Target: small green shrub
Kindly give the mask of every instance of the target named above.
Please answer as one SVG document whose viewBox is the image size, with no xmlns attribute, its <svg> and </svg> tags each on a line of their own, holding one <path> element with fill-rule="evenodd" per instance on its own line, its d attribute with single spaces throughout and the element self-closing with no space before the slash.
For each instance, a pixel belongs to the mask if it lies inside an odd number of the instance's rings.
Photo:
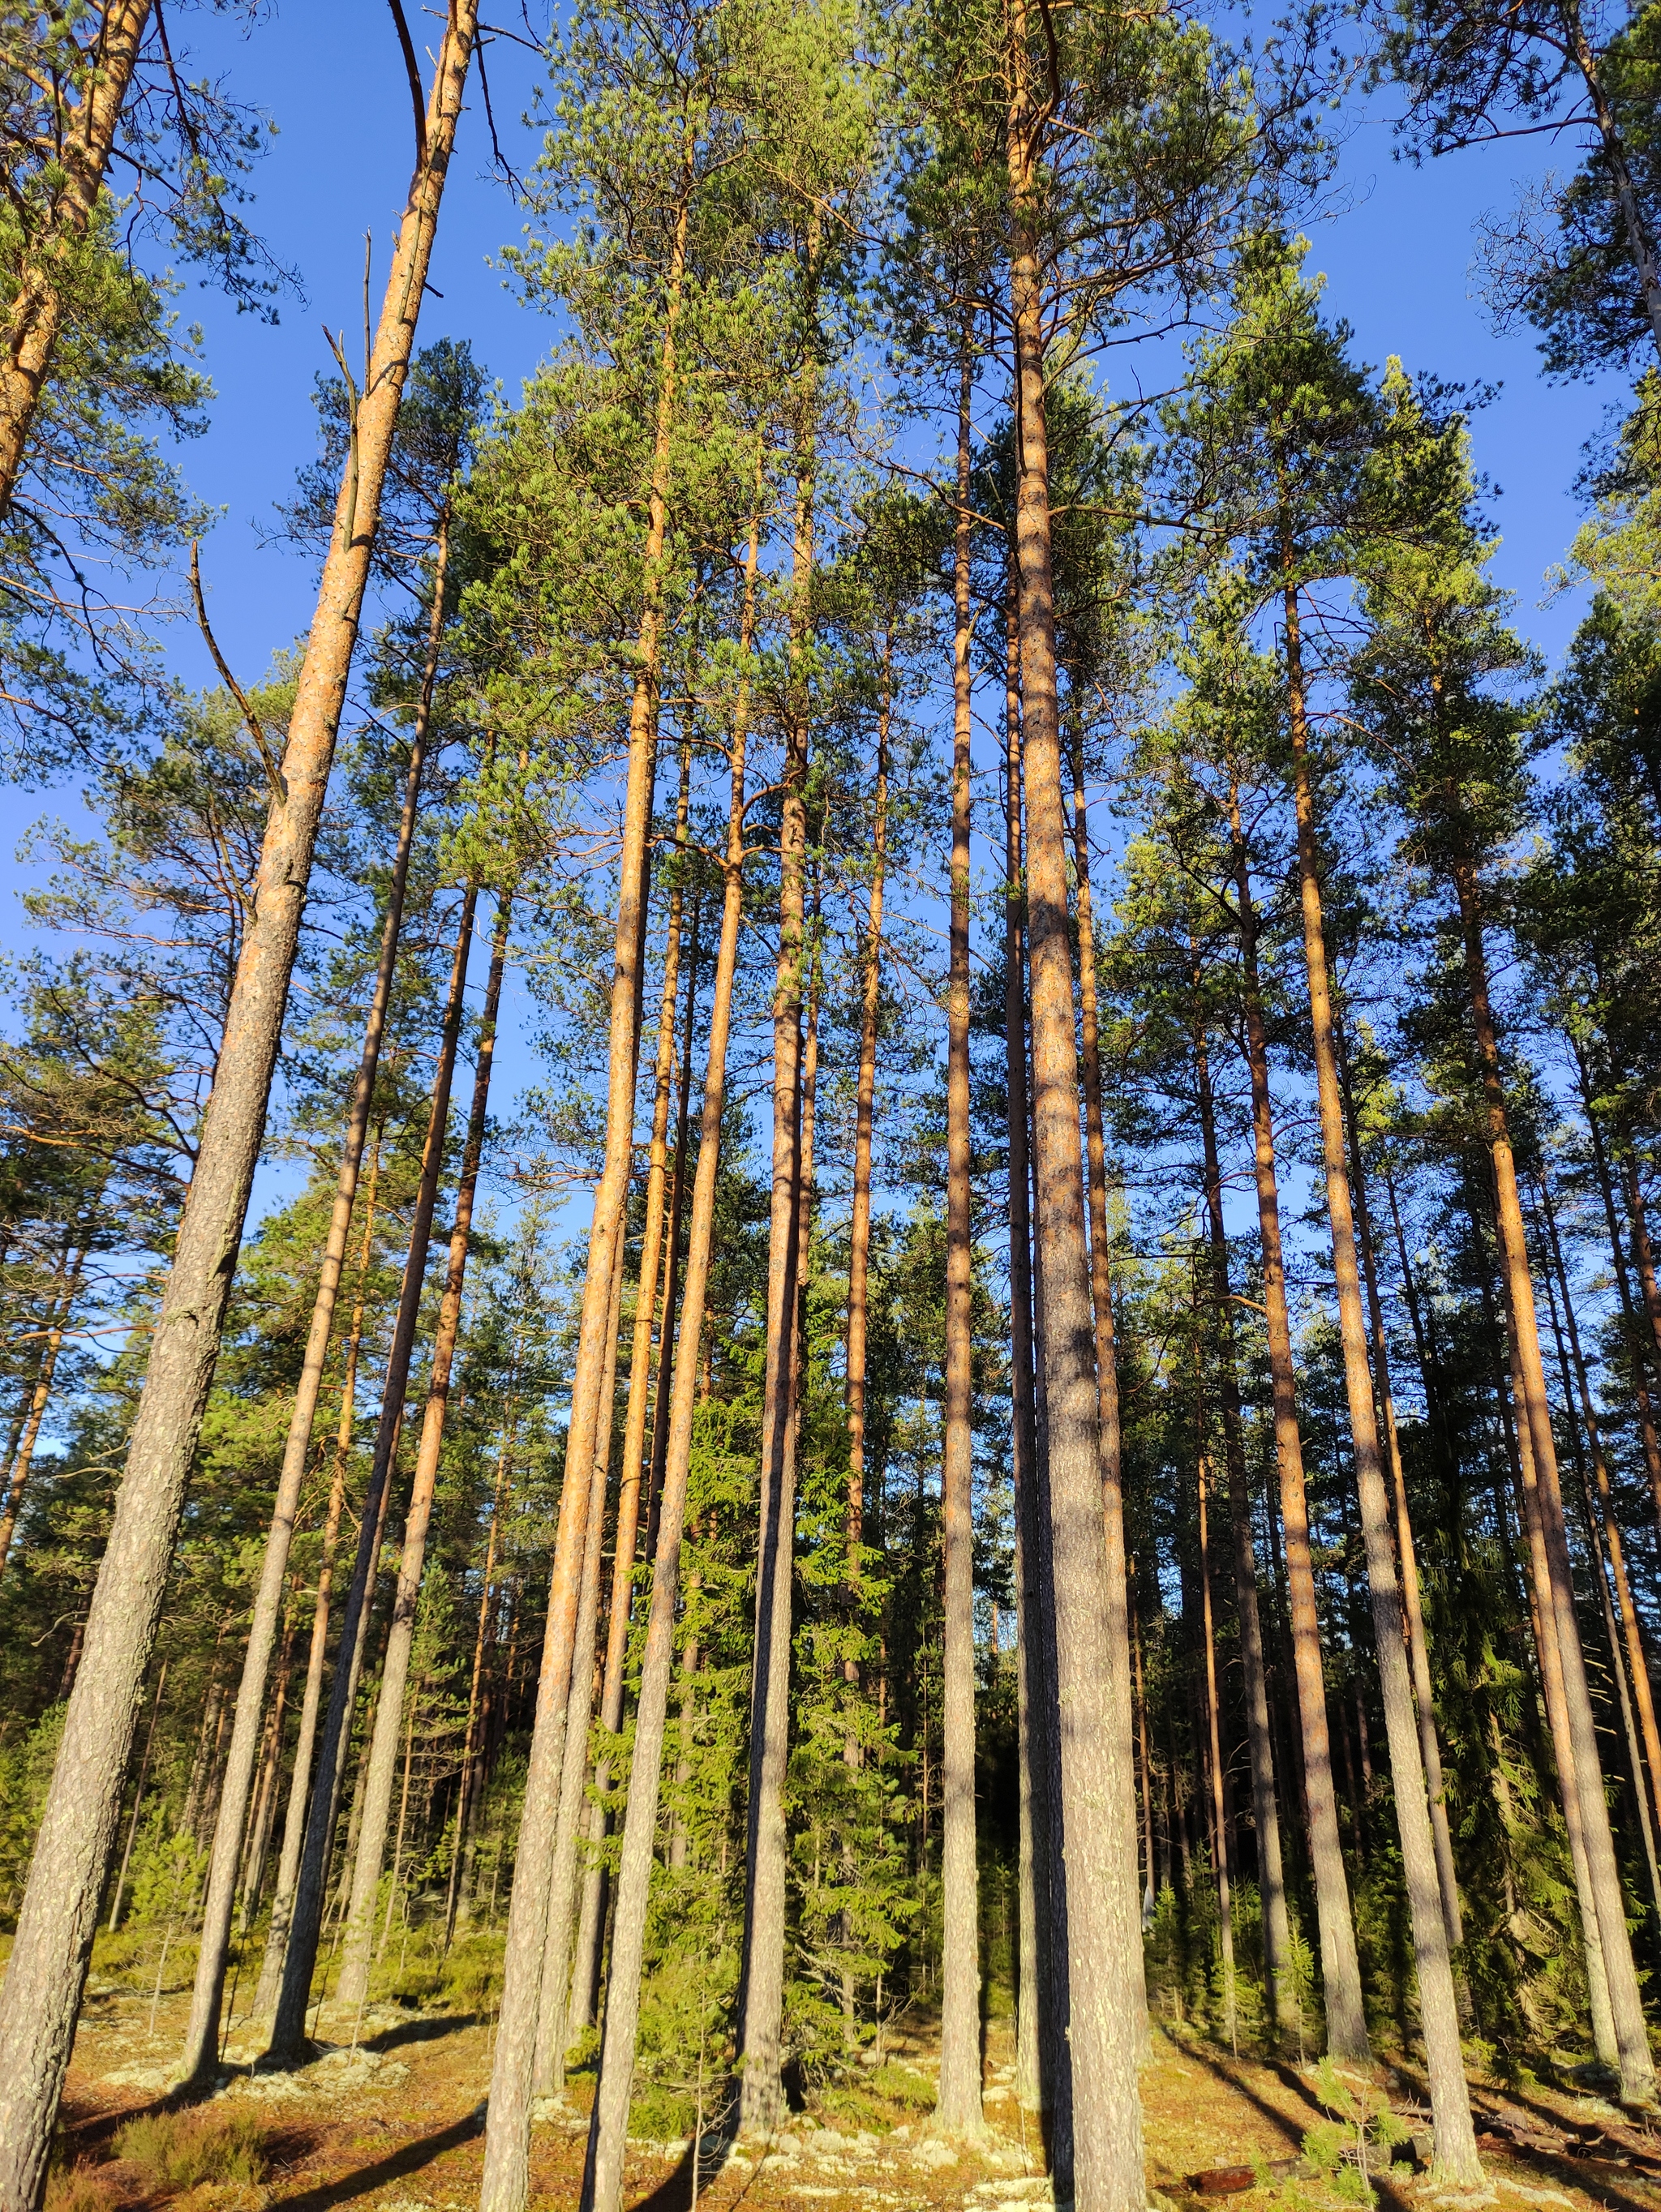
<svg viewBox="0 0 1661 2212">
<path fill-rule="evenodd" d="M 937 2099 L 934 2087 L 927 2077 L 898 2063 L 890 2061 L 873 2069 L 868 2084 L 872 2092 L 885 2100 L 920 2111 L 932 2110 Z"/>
<path fill-rule="evenodd" d="M 255 2115 L 244 2110 L 202 2110 L 142 2114 L 122 2127 L 114 2139 L 115 2156 L 138 2167 L 155 2190 L 185 2190 L 204 2182 L 256 2184 L 264 2179 L 268 2166 L 264 2126 Z"/>
<path fill-rule="evenodd" d="M 110 2184 L 95 2168 L 80 2165 L 53 2173 L 49 2180 L 45 2202 L 46 2212 L 112 2212 L 114 2197 Z"/>
</svg>

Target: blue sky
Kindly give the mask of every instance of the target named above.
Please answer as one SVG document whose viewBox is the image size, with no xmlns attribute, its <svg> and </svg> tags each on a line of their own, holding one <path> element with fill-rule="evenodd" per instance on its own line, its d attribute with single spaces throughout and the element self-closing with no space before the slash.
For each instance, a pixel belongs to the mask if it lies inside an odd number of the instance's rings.
<svg viewBox="0 0 1661 2212">
<path fill-rule="evenodd" d="M 196 493 L 221 514 L 202 551 L 214 626 L 234 668 L 249 680 L 309 622 L 315 577 L 310 559 L 262 540 L 299 467 L 314 453 L 313 379 L 330 362 L 322 325 L 344 331 L 350 358 L 362 349 L 363 235 L 374 241 L 372 299 L 376 307 L 409 170 L 412 136 L 408 92 L 389 11 L 376 0 L 288 0 L 245 34 L 234 18 L 205 11 L 186 17 L 197 61 L 271 114 L 279 133 L 256 173 L 254 219 L 280 258 L 299 270 L 307 298 L 284 301 L 274 329 L 187 280 L 179 303 L 182 319 L 203 324 L 204 363 L 216 389 L 209 432 L 180 455 Z M 1497 337 L 1469 289 L 1473 222 L 1553 158 L 1539 138 L 1460 155 L 1419 170 L 1396 160 L 1383 115 L 1352 118 L 1342 154 L 1337 214 L 1313 227 L 1312 265 L 1328 274 L 1330 307 L 1353 324 L 1360 353 L 1376 364 L 1396 351 L 1412 369 L 1503 386 L 1474 430 L 1477 460 L 1501 490 L 1491 507 L 1503 536 L 1498 574 L 1518 595 L 1518 623 L 1555 658 L 1572 630 L 1579 604 L 1573 593 L 1542 609 L 1542 576 L 1561 555 L 1578 520 L 1572 488 L 1585 441 L 1619 391 L 1546 386 L 1530 332 Z M 520 306 L 490 262 L 522 220 L 489 163 L 489 139 L 476 76 L 444 206 L 421 338 L 464 335 L 511 398 L 555 337 L 549 321 Z M 499 38 L 488 51 L 493 105 L 502 145 L 521 171 L 534 159 L 538 136 L 521 119 L 536 87 L 537 64 L 523 46 Z M 0 905 L 10 943 L 18 938 L 16 836 L 44 810 L 76 812 L 74 797 L 0 793 Z M 213 680 L 194 628 L 179 623 L 167 641 L 173 665 L 192 684 Z M 503 1039 L 502 1096 L 535 1073 L 510 1006 Z M 418 46 L 432 36 L 432 9 L 411 18 Z"/>
</svg>

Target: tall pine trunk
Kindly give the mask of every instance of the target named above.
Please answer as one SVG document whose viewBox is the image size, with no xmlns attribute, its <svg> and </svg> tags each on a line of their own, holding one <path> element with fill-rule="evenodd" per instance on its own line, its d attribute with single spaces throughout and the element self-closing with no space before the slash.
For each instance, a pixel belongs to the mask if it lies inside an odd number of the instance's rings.
<svg viewBox="0 0 1661 2212">
<path fill-rule="evenodd" d="M 1072 2080 L 1072 2174 L 1077 2212 L 1143 2212 L 1146 2199 L 1138 2081 L 1142 1997 L 1126 1587 L 1121 1528 L 1116 1547 L 1104 1529 L 1099 1409 L 1079 1112 L 1079 1081 L 1056 684 L 1043 331 L 1037 242 L 1037 125 L 1019 66 L 1007 130 L 1013 216 L 1009 272 L 1018 362 L 1016 546 L 1027 832 L 1026 881 L 1031 1004 L 1032 1108 L 1043 1296 L 1039 1331 L 1047 1413 L 1048 1511 L 1056 1676 L 1052 1707 L 1059 1735 L 1068 1978 L 1067 2037 Z M 1014 54 L 1025 62 L 1025 11 L 1016 14 Z"/>
<path fill-rule="evenodd" d="M 1458 2185 L 1480 2186 L 1482 2177 L 1460 2047 L 1457 2008 L 1405 1644 L 1402 1606 L 1379 1444 L 1360 1282 L 1324 936 L 1307 735 L 1297 587 L 1289 582 L 1284 594 L 1286 666 L 1297 830 L 1298 870 L 1325 1185 L 1350 1430 L 1405 1886 L 1408 1893 L 1439 2169 Z"/>
<path fill-rule="evenodd" d="M 1640 1434 L 1658 1527 L 1661 1529 L 1661 1434 L 1658 1431 L 1654 1405 L 1646 1382 L 1643 1336 L 1633 1295 L 1610 1169 L 1597 1109 L 1591 1072 L 1579 1043 L 1572 1035 L 1567 1040 L 1574 1057 L 1592 1158 L 1604 1212 L 1613 1266 L 1622 1312 Z"/>
<path fill-rule="evenodd" d="M 1250 1528 L 1244 1444 L 1228 1249 L 1208 1054 L 1203 1023 L 1196 1019 L 1195 1029 L 1196 1082 L 1206 1187 L 1205 1196 L 1236 1595 L 1257 1849 L 1266 1989 L 1271 2032 L 1296 2020 L 1296 1992 L 1286 1976 L 1290 1942 L 1255 1557 Z"/>
<path fill-rule="evenodd" d="M 1259 927 L 1251 890 L 1250 862 L 1236 787 L 1232 783 L 1228 805 L 1240 944 L 1244 1042 L 1252 1099 L 1254 1157 L 1279 1489 L 1311 1867 L 1315 1894 L 1329 2053 L 1342 2063 L 1371 2063 L 1351 1905 L 1340 1837 L 1300 1436 L 1279 1206 L 1275 1139 L 1258 960 Z"/>
<path fill-rule="evenodd" d="M 748 1825 L 743 1956 L 739 2006 L 741 2126 L 766 2136 L 775 2132 L 784 2108 L 782 2081 L 786 1895 L 786 1838 L 782 1797 L 789 1729 L 788 1694 L 794 1535 L 794 1373 L 797 1359 L 802 1187 L 801 1074 L 806 948 L 804 916 L 806 832 L 807 703 L 802 662 L 811 633 L 816 450 L 811 413 L 818 395 L 812 390 L 800 399 L 792 564 L 789 697 L 787 706 L 780 839 L 779 939 L 773 1001 L 773 1133 L 755 1629 L 751 1684 Z"/>
<path fill-rule="evenodd" d="M 188 1195 L 151 1339 L 149 1358 L 106 1547 L 0 2003 L 0 2203 L 7 2212 L 33 2212 L 39 2202 L 148 1665 L 216 1355 L 265 1115 L 313 852 L 378 524 L 380 501 L 474 40 L 477 0 L 451 0 L 427 111 L 424 149 L 406 202 L 364 391 L 355 409 L 350 449 L 289 725 L 280 784 L 270 804 L 252 904 Z"/>
<path fill-rule="evenodd" d="M 1580 1639 L 1555 1451 L 1497 1039 L 1489 1002 L 1478 887 L 1473 868 L 1460 863 L 1452 872 L 1463 945 L 1466 980 L 1479 1054 L 1496 1203 L 1495 1227 L 1508 1329 L 1521 1388 L 1519 1414 L 1529 1431 L 1548 1580 L 1540 1597 L 1554 1613 L 1587 1864 L 1602 1948 L 1624 2098 L 1638 2104 L 1655 2101 L 1656 2081 L 1632 1954 Z"/>
<path fill-rule="evenodd" d="M 1211 1786 L 1214 1871 L 1218 1896 L 1220 1961 L 1224 1981 L 1224 2027 L 1229 2044 L 1238 2055 L 1238 2015 L 1233 1928 L 1231 1826 L 1222 1755 L 1216 1643 L 1210 1565 L 1208 1514 L 1208 1454 L 1205 1433 L 1206 1416 L 1202 1394 L 1199 1400 L 1200 1447 L 1197 1465 L 1197 1529 L 1201 1575 L 1202 1621 L 1205 1656 L 1208 1760 Z"/>
<path fill-rule="evenodd" d="M 380 1146 L 385 1131 L 379 1130 L 371 1159 L 354 1309 L 347 1339 L 334 1462 L 324 1523 L 314 1610 L 278 1868 L 261 1969 L 252 2009 L 254 2018 L 270 2018 L 278 2001 L 289 1923 L 306 1831 L 309 1792 L 327 1650 L 334 1566 L 355 1420 L 356 1379 L 365 1310 L 368 1264 L 373 1247 Z"/>
<path fill-rule="evenodd" d="M 354 1713 L 364 1638 L 399 1442 L 447 1133 L 451 1091 L 465 1005 L 465 988 L 477 906 L 477 885 L 471 883 L 464 897 L 442 1022 L 410 1240 L 388 1355 L 370 1472 L 361 1512 L 358 1542 L 340 1626 L 329 1698 L 318 1750 L 268 2053 L 277 2064 L 292 2066 L 303 2057 L 311 1983 L 322 1929 L 329 1863 Z"/>
<path fill-rule="evenodd" d="M 965 335 L 959 370 L 957 507 L 954 556 L 953 726 L 950 868 L 950 960 L 947 997 L 946 1221 L 942 1494 L 944 1600 L 942 1674 L 942 1966 L 941 2046 L 936 2121 L 950 2131 L 978 2135 L 982 2128 L 977 1840 L 972 1461 L 973 1281 L 970 1039 L 970 1000 L 971 645 L 970 473 L 972 368 Z"/>
<path fill-rule="evenodd" d="M 436 1319 L 429 1376 L 383 1666 L 375 1728 L 368 1749 L 366 1787 L 336 1997 L 336 2004 L 362 2006 L 368 1996 L 375 1906 L 386 1851 L 386 1834 L 432 1509 L 438 1479 L 472 1234 L 472 1223 L 484 1139 L 498 1012 L 506 962 L 511 907 L 509 896 L 498 893 L 495 934 L 478 1035 L 473 1091 L 456 1193 L 446 1274 Z"/>
<path fill-rule="evenodd" d="M 236 1857 L 246 1813 L 277 1616 L 330 1342 L 398 954 L 443 627 L 448 551 L 448 514 L 441 520 L 436 542 L 425 665 L 411 743 L 377 968 L 357 1069 L 350 1097 L 344 1146 L 295 1402 L 292 1409 L 248 1636 L 210 1863 L 184 2061 L 186 2080 L 202 2087 L 216 2069 L 219 2020 L 228 1958 Z"/>
<path fill-rule="evenodd" d="M 672 436 L 678 406 L 678 327 L 683 293 L 691 183 L 684 178 L 665 303 L 644 558 L 637 677 L 632 698 L 610 1014 L 605 1151 L 592 1216 L 567 1444 L 567 1465 L 579 1478 L 563 1486 L 541 1668 L 508 1929 L 506 1959 L 487 2121 L 481 2212 L 520 2212 L 527 2196 L 531 2105 L 556 1823 L 562 1782 L 582 1567 L 587 1550 L 589 1486 L 580 1472 L 592 1467 L 611 1310 L 612 1273 L 623 1231 L 632 1163 L 642 970 L 644 957 L 648 852 L 655 765 Z"/>
<path fill-rule="evenodd" d="M 638 2027 L 649 1890 L 654 1864 L 668 1700 L 673 1670 L 675 1620 L 701 1340 L 712 1254 L 728 1038 L 743 901 L 745 776 L 759 526 L 759 515 L 752 520 L 745 569 L 739 640 L 742 667 L 730 759 L 731 787 L 721 925 L 714 975 L 699 1149 L 692 1194 L 684 1289 L 673 1361 L 669 1432 L 618 1881 L 599 2077 L 592 2109 L 581 2202 L 582 2212 L 620 2212 Z"/>
<path fill-rule="evenodd" d="M 59 1273 L 61 1278 L 15 1446 L 0 1509 L 0 1574 L 4 1571 L 51 1392 L 64 1337 L 71 1318 L 88 1249 L 83 1243 Z"/>
<path fill-rule="evenodd" d="M 889 641 L 885 633 L 879 711 L 871 880 L 861 981 L 860 1042 L 856 1079 L 846 1346 L 846 1395 L 849 1453 L 844 1531 L 848 1610 L 850 1629 L 857 1619 L 865 1521 L 864 1486 L 873 1137 L 876 1060 L 880 1006 L 883 907 L 887 849 L 888 760 L 891 691 Z M 855 1693 L 860 1678 L 859 1661 L 850 1653 L 844 1658 L 844 1679 Z M 858 1763 L 858 1740 L 849 1732 L 849 1763 Z"/>
</svg>

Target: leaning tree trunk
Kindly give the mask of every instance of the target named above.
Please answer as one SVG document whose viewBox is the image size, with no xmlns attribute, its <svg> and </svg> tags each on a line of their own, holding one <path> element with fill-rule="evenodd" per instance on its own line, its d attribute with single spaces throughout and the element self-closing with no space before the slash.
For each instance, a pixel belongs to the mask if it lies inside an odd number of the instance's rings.
<svg viewBox="0 0 1661 2212">
<path fill-rule="evenodd" d="M 0 1509 L 0 1573 L 3 1573 L 53 1381 L 61 1346 L 72 1315 L 88 1247 L 82 1245 L 62 1276 L 27 1407 Z"/>
<path fill-rule="evenodd" d="M 1403 1614 L 1379 1444 L 1360 1283 L 1324 934 L 1312 790 L 1309 772 L 1297 586 L 1289 581 L 1284 594 L 1286 659 L 1305 964 L 1308 981 L 1322 1148 L 1348 1413 L 1396 1808 L 1418 1974 L 1420 2013 L 1433 2110 L 1437 2167 L 1459 2185 L 1480 2186 L 1482 2176 L 1460 2046 L 1457 2008 L 1405 1644 Z"/>
<path fill-rule="evenodd" d="M 477 0 L 452 0 L 427 111 L 424 155 L 412 179 L 363 393 L 355 410 L 351 444 L 277 783 L 267 817 L 252 901 L 187 1200 L 151 1339 L 149 1364 L 62 1740 L 0 2003 L 0 2203 L 10 2212 L 32 2212 L 39 2201 L 148 1664 L 216 1354 L 265 1115 L 309 874 L 378 523 L 380 501 L 474 40 Z"/>
<path fill-rule="evenodd" d="M 1329 2053 L 1337 2060 L 1359 2065 L 1371 2063 L 1354 1925 L 1339 1829 L 1299 1428 L 1279 1207 L 1275 1142 L 1257 951 L 1259 933 L 1237 788 L 1230 785 L 1230 824 L 1241 951 L 1244 1044 L 1252 1097 L 1255 1174 L 1263 1274 L 1265 1314 L 1294 1675 L 1296 1682 L 1311 1869 L 1315 1893 Z"/>
<path fill-rule="evenodd" d="M 675 1618 L 701 1341 L 714 1239 L 716 1188 L 733 994 L 743 903 L 745 774 L 759 523 L 751 520 L 740 626 L 740 682 L 731 755 L 731 787 L 721 927 L 714 977 L 699 1151 L 694 1179 L 684 1289 L 672 1368 L 669 1432 L 621 1851 L 599 2075 L 591 2113 L 581 2212 L 621 2212 L 628 2120 L 636 2059 L 649 1891 L 654 1865 L 668 1700 L 673 1670 Z"/>
<path fill-rule="evenodd" d="M 1203 1024 L 1196 1018 L 1195 1047 L 1213 1297 L 1215 1304 L 1224 1443 L 1258 1861 L 1266 1990 L 1271 2032 L 1296 2017 L 1296 1990 L 1287 1978 L 1290 1943 L 1256 1567 L 1247 1504 L 1247 1480 L 1228 1249 L 1208 1045 Z"/>
<path fill-rule="evenodd" d="M 1038 126 L 1019 70 L 1007 131 L 1013 210 L 1010 277 L 1019 370 L 1017 404 L 1019 468 L 1015 525 L 1026 794 L 1028 936 L 1031 976 L 1034 1144 L 1043 1291 L 1040 1344 L 1046 1389 L 1049 1529 L 1053 1570 L 1053 1603 L 1068 1942 L 1074 2191 L 1078 2212 L 1143 2212 L 1146 2198 L 1138 2076 L 1141 1982 L 1126 1584 L 1122 1558 L 1112 1563 L 1104 1522 L 1099 1411 L 1081 1153 L 1070 921 L 1057 703 L 1043 308 L 1037 241 Z M 1018 11 L 1013 45 L 1018 63 L 1025 58 L 1025 9 Z"/>
<path fill-rule="evenodd" d="M 567 1440 L 567 1465 L 578 1470 L 592 1465 L 611 1318 L 612 1272 L 623 1230 L 632 1164 L 642 966 L 644 957 L 648 854 L 656 757 L 671 445 L 678 407 L 677 334 L 682 294 L 691 186 L 686 184 L 678 213 L 660 351 L 643 567 L 643 600 L 631 710 L 610 1014 L 605 1152 L 593 1211 Z M 589 1485 L 580 1479 L 563 1486 L 536 1707 L 508 1919 L 503 1982 L 487 2118 L 480 2212 L 521 2212 L 529 2189 L 531 2108 L 542 1972 L 582 1569 L 587 1550 Z"/>
<path fill-rule="evenodd" d="M 397 959 L 443 627 L 448 549 L 447 516 L 437 537 L 425 664 L 405 787 L 378 963 L 360 1057 L 348 1106 L 344 1141 L 298 1385 L 289 1421 L 246 1646 L 210 1860 L 184 2063 L 186 2081 L 204 2087 L 216 2072 L 221 2008 L 228 1960 L 237 1858 L 247 1809 L 277 1617 L 328 1352 Z"/>
<path fill-rule="evenodd" d="M 972 1459 L 973 1282 L 970 1038 L 970 1003 L 971 641 L 970 485 L 971 364 L 965 341 L 959 371 L 957 509 L 954 567 L 953 727 L 950 872 L 950 958 L 947 1004 L 946 1224 L 942 1489 L 944 1608 L 942 1666 L 942 1958 L 941 2045 L 936 2123 L 949 2131 L 977 2135 L 983 2131 L 977 1850 Z"/>
<path fill-rule="evenodd" d="M 451 1375 L 459 1334 L 472 1217 L 484 1144 L 499 1006 L 507 956 L 511 902 L 506 891 L 498 894 L 495 936 L 478 1042 L 473 1093 L 456 1193 L 447 1270 L 436 1320 L 429 1378 L 382 1671 L 375 1725 L 367 1757 L 367 1778 L 335 2002 L 362 2008 L 368 1996 L 374 1926 L 427 1546 L 448 1407 Z"/>
<path fill-rule="evenodd" d="M 804 919 L 807 748 L 806 698 L 800 661 L 807 646 L 813 556 L 814 445 L 811 419 L 800 422 L 793 548 L 790 696 L 787 713 L 781 831 L 780 930 L 773 1002 L 773 1136 L 755 1632 L 752 1674 L 745 1923 L 739 2005 L 740 2124 L 745 2130 L 770 2136 L 784 2111 L 782 2080 L 786 1894 L 786 1838 L 782 1797 L 789 1729 L 788 1692 L 794 1524 L 792 1370 L 795 1358 L 802 1182 L 800 1085 L 806 943 Z"/>
<path fill-rule="evenodd" d="M 364 1637 L 405 1407 L 409 1370 L 426 1272 L 435 1208 L 444 1164 L 452 1084 L 464 1010 L 465 979 L 474 928 L 478 886 L 471 882 L 464 896 L 442 1023 L 411 1235 L 385 1376 L 370 1474 L 361 1512 L 358 1542 L 341 1622 L 330 1694 L 315 1765 L 271 2033 L 270 2056 L 277 2064 L 292 2066 L 303 2056 L 311 1983 L 321 1932 L 329 1863 L 356 1701 Z"/>
<path fill-rule="evenodd" d="M 10 514 L 29 433 L 77 287 L 77 258 L 88 234 L 112 161 L 119 120 L 149 21 L 152 0 L 109 0 L 92 12 L 98 28 L 80 79 L 81 100 L 65 114 L 64 79 L 55 78 L 58 110 L 52 158 L 57 180 L 50 209 L 23 252 L 7 310 L 5 346 L 0 356 L 0 517 Z"/>
<path fill-rule="evenodd" d="M 333 1467 L 324 1524 L 314 1610 L 278 1868 L 261 1969 L 252 2010 L 256 2020 L 271 2017 L 278 2000 L 289 1923 L 305 1838 L 311 1776 L 326 1659 L 333 1571 L 355 1419 L 356 1376 L 362 1341 L 369 1260 L 373 1245 L 382 1127 L 372 1153 L 354 1310 L 348 1335 Z"/>
<path fill-rule="evenodd" d="M 1496 1200 L 1495 1228 L 1508 1326 L 1522 1388 L 1522 1407 L 1532 1446 L 1536 1498 L 1559 1650 L 1584 1838 L 1608 1985 L 1624 2098 L 1637 2104 L 1654 2101 L 1656 2081 L 1627 1923 L 1579 1627 L 1557 1463 L 1496 1035 L 1489 1002 L 1479 896 L 1474 869 L 1462 863 L 1452 871 L 1463 945 L 1466 975 L 1480 1060 Z"/>
</svg>

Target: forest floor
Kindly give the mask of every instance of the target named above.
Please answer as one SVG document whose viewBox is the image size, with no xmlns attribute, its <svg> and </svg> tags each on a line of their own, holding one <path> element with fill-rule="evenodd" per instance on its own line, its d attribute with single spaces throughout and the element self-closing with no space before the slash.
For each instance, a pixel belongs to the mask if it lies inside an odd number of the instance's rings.
<svg viewBox="0 0 1661 2212">
<path fill-rule="evenodd" d="M 491 2041 L 490 2024 L 449 2008 L 376 2004 L 357 2022 L 320 2017 L 321 2059 L 293 2075 L 255 2076 L 233 2037 L 229 2079 L 210 2103 L 181 2112 L 167 2102 L 167 2066 L 183 2038 L 184 1992 L 164 1998 L 152 2021 L 150 1996 L 94 1982 L 82 2013 L 47 2212 L 469 2212 L 477 2201 Z M 995 2019 L 987 2033 L 987 2109 L 993 2132 L 984 2149 L 958 2149 L 927 2132 L 933 2051 L 927 2025 L 891 2035 L 879 2080 L 900 2095 L 860 2094 L 858 2132 L 834 2095 L 796 2114 L 769 2147 L 703 2143 L 697 2202 L 711 2212 L 849 2212 L 866 2205 L 914 2212 L 1023 2212 L 1051 2201 L 1039 2170 L 1035 2124 L 1015 2100 L 1010 2023 Z M 1301 2158 L 1305 2133 L 1323 2120 L 1311 2069 L 1242 2056 L 1186 2029 L 1159 2027 L 1143 2081 L 1147 2179 L 1153 2212 L 1352 2212 L 1360 2194 L 1359 2172 L 1312 2171 Z M 1568 2082 L 1505 2087 L 1473 2081 L 1490 2194 L 1456 2198 L 1405 2162 L 1375 2178 L 1384 2212 L 1493 2203 L 1500 2211 L 1661 2212 L 1661 2138 L 1655 2139 L 1655 2177 L 1602 2133 L 1621 2121 L 1613 2106 Z M 533 2212 L 567 2212 L 577 2203 L 591 2075 L 581 2075 L 533 2131 Z M 690 2212 L 693 2181 L 691 2143 L 630 2142 L 627 2202 L 632 2212 Z M 1426 2124 L 1423 2082 L 1407 2067 L 1380 2069 L 1375 2080 L 1409 2124 Z"/>
</svg>

